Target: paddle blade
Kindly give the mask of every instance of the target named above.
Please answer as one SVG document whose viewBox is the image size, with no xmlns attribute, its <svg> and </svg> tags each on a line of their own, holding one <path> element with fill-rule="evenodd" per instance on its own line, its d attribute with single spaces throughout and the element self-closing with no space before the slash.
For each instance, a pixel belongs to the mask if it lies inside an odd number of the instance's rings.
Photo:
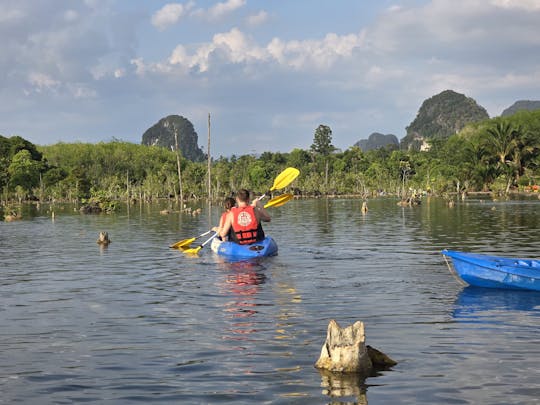
<svg viewBox="0 0 540 405">
<path fill-rule="evenodd" d="M 194 247 L 196 248 L 191 248 L 183 250 L 183 253 L 190 255 L 197 255 L 200 250 L 201 250 L 202 246 L 201 244 L 200 246 Z"/>
<path fill-rule="evenodd" d="M 283 205 L 289 201 L 293 198 L 292 194 L 287 193 L 273 198 L 267 202 L 264 206 L 264 208 L 274 207 L 278 207 Z"/>
<path fill-rule="evenodd" d="M 170 248 L 179 249 L 185 248 L 187 247 L 197 239 L 195 238 L 188 238 L 190 239 L 185 239 L 175 243 L 172 245 L 170 245 Z"/>
<path fill-rule="evenodd" d="M 293 167 L 288 167 L 275 178 L 274 183 L 270 191 L 283 188 L 290 184 L 300 174 L 299 170 Z"/>
</svg>

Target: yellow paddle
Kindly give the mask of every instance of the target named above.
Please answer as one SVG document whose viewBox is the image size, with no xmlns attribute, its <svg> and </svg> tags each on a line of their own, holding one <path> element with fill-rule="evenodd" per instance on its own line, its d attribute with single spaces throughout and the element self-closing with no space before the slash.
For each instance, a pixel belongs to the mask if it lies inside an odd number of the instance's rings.
<svg viewBox="0 0 540 405">
<path fill-rule="evenodd" d="M 264 206 L 264 208 L 274 207 L 278 207 L 283 205 L 289 201 L 295 196 L 291 195 L 293 194 L 287 193 L 275 197 L 269 200 Z"/>
<path fill-rule="evenodd" d="M 213 235 L 203 243 L 200 245 L 194 248 L 192 248 L 184 249 L 183 252 L 189 255 L 197 255 L 200 250 L 207 244 L 215 238 L 218 234 L 216 231 Z"/>
<path fill-rule="evenodd" d="M 281 189 L 285 187 L 291 183 L 300 174 L 299 170 L 293 167 L 288 167 L 279 174 L 275 179 L 273 185 L 270 189 L 270 192 L 277 189 Z M 266 192 L 257 199 L 262 200 L 266 195 Z"/>
<path fill-rule="evenodd" d="M 170 248 L 181 249 L 189 247 L 195 240 L 212 232 L 212 229 L 208 231 L 203 233 L 195 237 L 190 238 L 179 241 L 171 245 L 170 244 Z"/>
<path fill-rule="evenodd" d="M 278 189 L 282 189 L 291 183 L 300 174 L 299 170 L 293 167 L 289 167 L 283 171 L 275 178 L 274 183 L 270 190 L 271 191 Z"/>
</svg>

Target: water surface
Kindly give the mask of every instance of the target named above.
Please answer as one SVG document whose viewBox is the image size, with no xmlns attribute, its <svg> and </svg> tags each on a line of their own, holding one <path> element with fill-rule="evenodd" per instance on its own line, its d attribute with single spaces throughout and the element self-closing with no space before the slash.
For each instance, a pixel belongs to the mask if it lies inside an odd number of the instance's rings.
<svg viewBox="0 0 540 405">
<path fill-rule="evenodd" d="M 538 257 L 540 202 L 532 199 L 501 202 L 473 199 L 449 209 L 441 200 L 425 200 L 420 207 L 397 207 L 395 199 L 371 199 L 367 215 L 360 213 L 361 200 L 294 200 L 271 211 L 274 220 L 264 229 L 278 241 L 279 256 L 257 263 L 225 263 L 205 247 L 195 259 L 167 247 L 170 243 L 205 232 L 219 218 L 219 209 L 203 206 L 203 215 L 194 217 L 183 214 L 159 215 L 160 206 L 135 206 L 114 215 L 81 215 L 68 208 L 55 207 L 55 221 L 45 207 L 33 213 L 26 207 L 26 220 L 0 225 L 0 403 L 212 403 L 313 403 L 351 402 L 377 404 L 540 404 L 540 293 L 490 290 L 462 286 L 453 278 L 439 252 L 444 248 L 523 257 Z M 345 326 L 359 319 L 365 322 L 367 342 L 399 362 L 394 369 L 363 381 L 353 378 L 331 378 L 314 369 L 331 318 Z M 108 231 L 113 243 L 106 249 L 95 244 L 99 232 Z"/>
</svg>

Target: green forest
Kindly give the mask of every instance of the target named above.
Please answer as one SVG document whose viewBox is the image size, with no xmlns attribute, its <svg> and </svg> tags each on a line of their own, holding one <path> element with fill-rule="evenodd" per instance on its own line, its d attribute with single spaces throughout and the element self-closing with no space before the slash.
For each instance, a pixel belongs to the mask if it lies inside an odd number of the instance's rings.
<svg viewBox="0 0 540 405">
<path fill-rule="evenodd" d="M 404 198 L 415 192 L 443 195 L 480 191 L 487 191 L 503 194 L 518 190 L 527 190 L 540 182 L 540 110 L 519 112 L 509 117 L 498 117 L 467 125 L 459 132 L 448 137 L 429 137 L 429 151 L 401 150 L 395 147 L 365 152 L 355 146 L 341 152 L 332 145 L 332 129 L 322 124 L 315 129 L 312 145 L 306 149 L 295 149 L 287 153 L 265 152 L 257 156 L 249 155 L 215 158 L 211 164 L 211 199 L 219 199 L 239 188 L 245 188 L 258 192 L 265 192 L 270 186 L 275 176 L 288 166 L 297 167 L 302 174 L 293 184 L 292 193 L 303 196 L 356 195 L 365 198 L 383 194 Z M 162 147 L 142 145 L 116 140 L 94 144 L 86 143 L 61 143 L 45 146 L 35 145 L 19 136 L 7 137 L 0 136 L 0 191 L 3 204 L 31 200 L 46 202 L 76 202 L 132 200 L 153 201 L 160 199 L 179 199 L 181 186 L 184 200 L 207 198 L 207 163 L 180 159 L 180 183 L 175 152 Z"/>
</svg>

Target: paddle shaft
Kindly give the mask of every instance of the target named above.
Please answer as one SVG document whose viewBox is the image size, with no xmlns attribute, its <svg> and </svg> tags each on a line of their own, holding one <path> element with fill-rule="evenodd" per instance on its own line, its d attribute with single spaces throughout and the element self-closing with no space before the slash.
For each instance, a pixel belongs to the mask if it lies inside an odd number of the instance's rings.
<svg viewBox="0 0 540 405">
<path fill-rule="evenodd" d="M 200 245 L 194 248 L 191 248 L 184 251 L 184 253 L 191 254 L 197 254 L 200 250 L 217 236 L 218 236 L 218 233 L 216 231 L 213 235 L 203 243 Z"/>
<path fill-rule="evenodd" d="M 170 246 L 172 248 L 179 248 L 184 246 L 188 246 L 192 243 L 197 239 L 208 234 L 212 232 L 212 230 L 209 230 L 195 237 L 182 240 L 177 242 Z"/>
</svg>

